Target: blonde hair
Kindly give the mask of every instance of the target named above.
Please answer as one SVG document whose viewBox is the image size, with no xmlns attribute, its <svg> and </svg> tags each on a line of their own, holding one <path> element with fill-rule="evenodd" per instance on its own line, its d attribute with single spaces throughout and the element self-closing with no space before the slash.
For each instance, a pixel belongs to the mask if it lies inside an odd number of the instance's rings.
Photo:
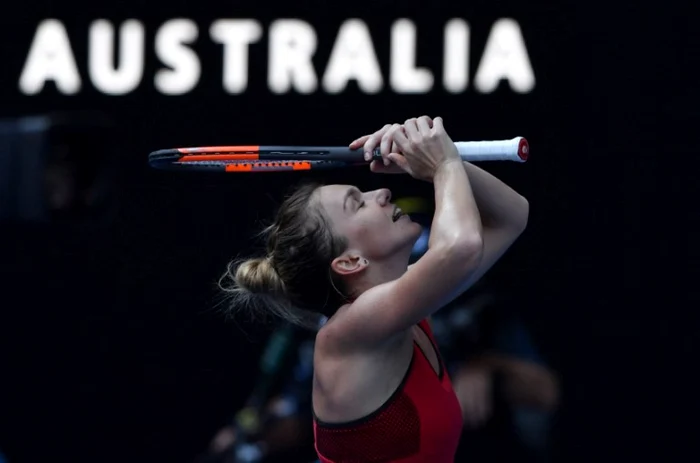
<svg viewBox="0 0 700 463">
<path fill-rule="evenodd" d="M 229 298 L 228 311 L 232 316 L 246 310 L 254 319 L 267 319 L 270 315 L 307 328 L 316 329 L 322 316 L 329 317 L 343 303 L 344 295 L 335 288 L 344 288 L 341 280 L 330 270 L 331 261 L 346 249 L 346 241 L 334 234 L 319 204 L 314 199 L 318 184 L 305 184 L 295 190 L 280 206 L 273 224 L 265 228 L 260 234 L 266 238 L 266 256 L 231 261 L 219 282 L 219 286 Z"/>
</svg>

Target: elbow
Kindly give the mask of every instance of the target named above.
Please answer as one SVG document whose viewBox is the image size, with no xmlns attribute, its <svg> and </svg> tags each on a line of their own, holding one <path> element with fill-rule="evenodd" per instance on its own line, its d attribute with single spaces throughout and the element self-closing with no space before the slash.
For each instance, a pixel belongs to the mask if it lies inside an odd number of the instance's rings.
<svg viewBox="0 0 700 463">
<path fill-rule="evenodd" d="M 455 238 L 445 250 L 450 261 L 457 267 L 468 273 L 472 272 L 480 264 L 483 254 L 483 237 L 481 233 L 475 231 Z"/>
<path fill-rule="evenodd" d="M 511 224 L 515 232 L 519 235 L 523 233 L 527 226 L 529 218 L 529 203 L 527 199 L 523 196 L 519 196 L 518 198 L 516 207 L 514 209 L 513 219 Z"/>
<path fill-rule="evenodd" d="M 457 244 L 457 255 L 466 262 L 469 267 L 475 267 L 479 265 L 483 254 L 484 246 L 483 237 L 481 233 L 479 233 L 466 237 Z"/>
</svg>

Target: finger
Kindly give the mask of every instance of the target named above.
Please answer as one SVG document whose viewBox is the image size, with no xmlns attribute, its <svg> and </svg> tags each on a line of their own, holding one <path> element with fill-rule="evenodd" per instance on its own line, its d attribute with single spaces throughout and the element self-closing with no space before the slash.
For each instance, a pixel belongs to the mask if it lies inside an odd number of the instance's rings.
<svg viewBox="0 0 700 463">
<path fill-rule="evenodd" d="M 363 147 L 365 154 L 365 160 L 370 161 L 372 157 L 374 151 L 379 144 L 385 132 L 390 129 L 391 125 L 387 124 L 384 127 L 373 134 L 366 140 Z"/>
<path fill-rule="evenodd" d="M 399 148 L 399 153 L 404 154 L 410 150 L 410 144 L 406 134 L 405 127 L 403 127 L 394 133 L 392 137 L 392 149 L 394 144 Z"/>
<path fill-rule="evenodd" d="M 416 142 L 420 139 L 420 134 L 418 128 L 416 119 L 412 118 L 405 121 L 404 128 L 409 140 Z"/>
<path fill-rule="evenodd" d="M 438 116 L 433 121 L 433 129 L 436 131 L 440 131 L 444 132 L 445 130 L 442 118 Z"/>
<path fill-rule="evenodd" d="M 384 165 L 376 160 L 372 160 L 370 164 L 370 168 L 371 172 L 376 173 L 381 173 L 384 171 L 385 167 Z"/>
<path fill-rule="evenodd" d="M 394 140 L 392 140 L 391 153 L 401 153 L 401 151 L 400 149 Z"/>
<path fill-rule="evenodd" d="M 372 135 L 365 135 L 350 143 L 349 148 L 352 149 L 356 149 L 361 147 L 371 136 Z"/>
<path fill-rule="evenodd" d="M 408 172 L 409 166 L 408 162 L 404 156 L 395 152 L 393 152 L 388 155 L 388 159 L 393 163 L 395 164 L 403 170 Z"/>
<path fill-rule="evenodd" d="M 370 168 L 371 172 L 375 173 L 384 174 L 400 174 L 405 172 L 397 165 L 395 164 L 390 164 L 389 166 L 385 166 L 382 161 L 374 160 L 370 164 Z"/>
<path fill-rule="evenodd" d="M 433 122 L 431 118 L 427 116 L 422 116 L 416 120 L 418 129 L 421 134 L 425 136 L 429 134 L 433 124 Z"/>
<path fill-rule="evenodd" d="M 391 148 L 393 144 L 393 136 L 397 131 L 401 130 L 401 126 L 398 124 L 393 124 L 391 128 L 386 132 L 382 138 L 380 146 L 380 152 L 384 161 L 384 165 L 388 166 L 391 163 L 387 156 L 391 152 Z"/>
</svg>

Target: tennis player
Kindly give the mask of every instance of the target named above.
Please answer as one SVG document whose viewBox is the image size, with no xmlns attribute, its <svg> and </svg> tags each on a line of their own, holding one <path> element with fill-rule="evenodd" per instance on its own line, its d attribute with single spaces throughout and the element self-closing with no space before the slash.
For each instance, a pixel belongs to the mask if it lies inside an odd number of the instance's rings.
<svg viewBox="0 0 700 463">
<path fill-rule="evenodd" d="M 427 317 L 473 285 L 507 250 L 526 227 L 529 202 L 509 187 L 476 166 L 462 161 L 440 118 L 419 117 L 384 127 L 375 133 L 355 140 L 350 146 L 370 153 L 379 146 L 384 162 L 373 162 L 373 172 L 405 172 L 417 179 L 433 182 L 436 206 L 427 253 L 414 264 L 408 265 L 413 246 L 422 229 L 391 202 L 391 193 L 385 189 L 364 192 L 351 185 L 302 186 L 283 202 L 272 225 L 265 229 L 268 253 L 260 257 L 230 263 L 221 286 L 230 293 L 232 310 L 250 309 L 257 314 L 272 314 L 302 325 L 314 325 L 313 314 L 329 317 L 316 336 L 312 401 L 316 450 L 322 463 L 365 462 L 445 463 L 453 461 L 462 428 L 461 410 L 433 337 Z"/>
</svg>

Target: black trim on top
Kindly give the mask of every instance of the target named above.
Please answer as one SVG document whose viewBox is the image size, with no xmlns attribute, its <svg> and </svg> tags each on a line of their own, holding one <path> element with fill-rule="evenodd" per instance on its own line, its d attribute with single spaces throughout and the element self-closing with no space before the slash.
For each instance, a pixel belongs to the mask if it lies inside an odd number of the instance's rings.
<svg viewBox="0 0 700 463">
<path fill-rule="evenodd" d="M 436 355 L 438 361 L 439 371 L 437 375 L 439 380 L 442 381 L 444 377 L 445 369 L 442 357 L 438 348 L 432 337 L 423 327 L 420 323 L 418 325 L 421 330 L 427 337 Z M 431 367 L 433 369 L 427 356 L 423 350 L 416 341 L 416 344 L 420 350 L 425 359 Z"/>
</svg>

